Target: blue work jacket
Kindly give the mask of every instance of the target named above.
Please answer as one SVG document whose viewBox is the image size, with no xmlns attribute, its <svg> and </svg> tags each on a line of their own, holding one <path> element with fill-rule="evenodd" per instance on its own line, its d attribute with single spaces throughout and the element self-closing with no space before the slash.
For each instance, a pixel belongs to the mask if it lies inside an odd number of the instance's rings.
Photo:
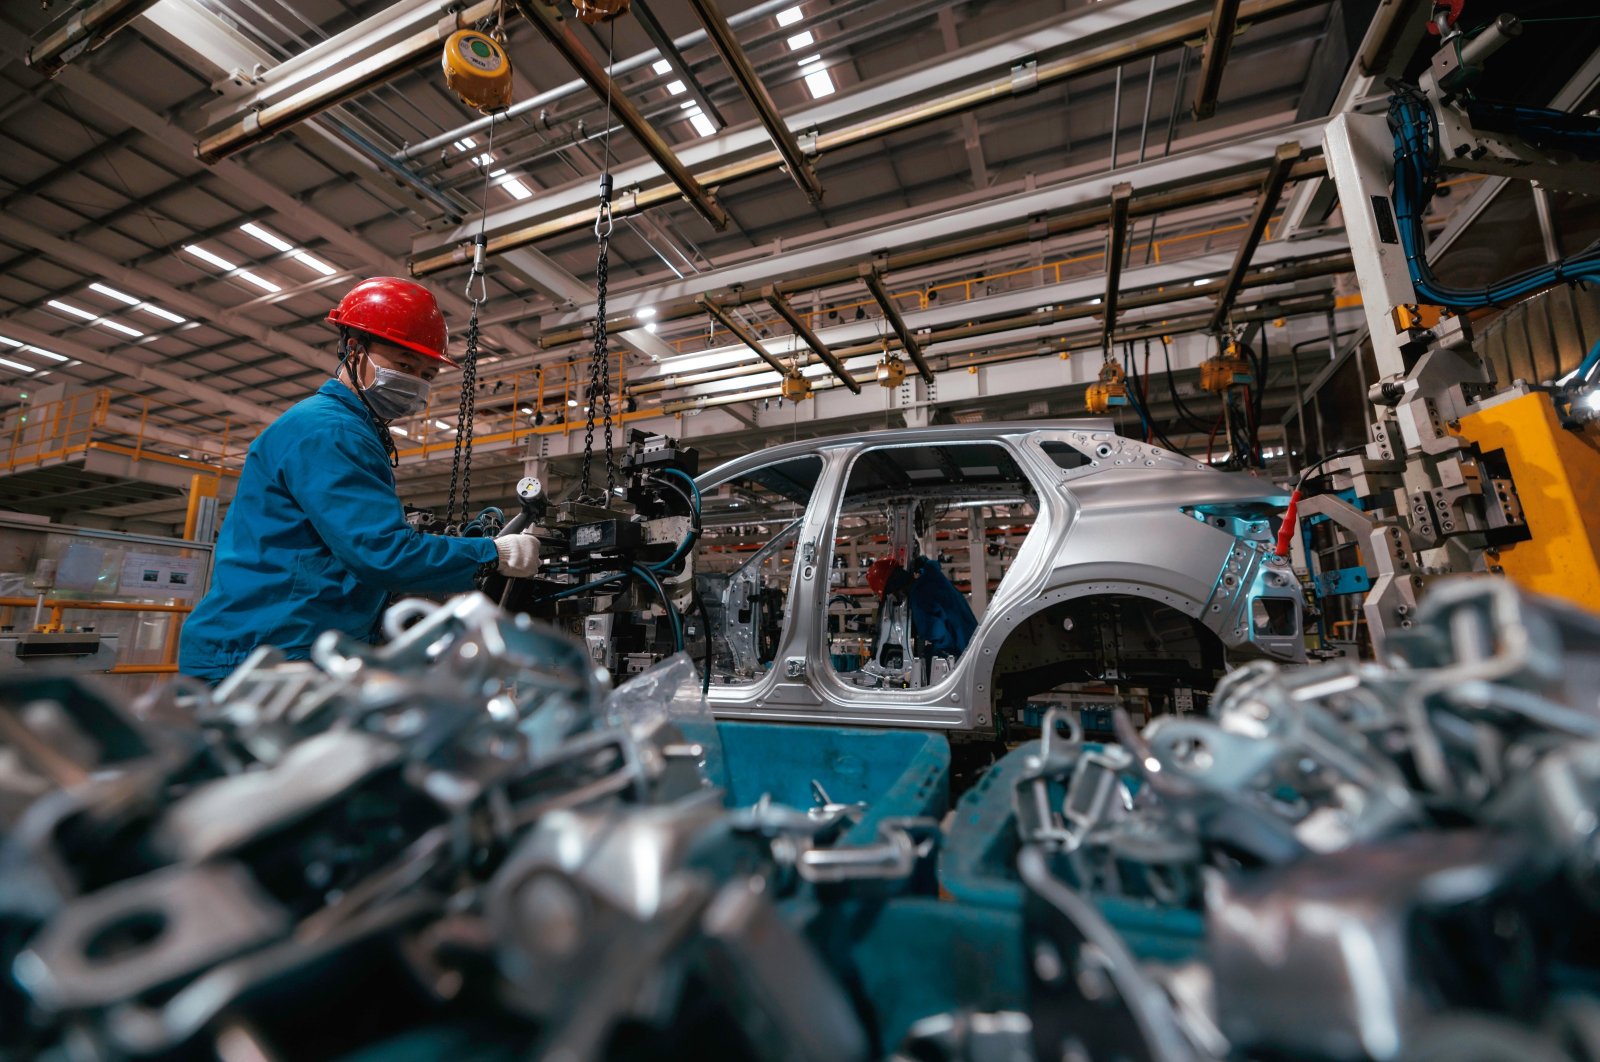
<svg viewBox="0 0 1600 1062">
<path fill-rule="evenodd" d="M 420 533 L 406 523 L 380 430 L 354 392 L 336 378 L 277 418 L 251 445 L 216 546 L 211 586 L 182 629 L 179 660 L 180 672 L 213 683 L 227 676 L 256 646 L 275 645 L 291 659 L 306 659 L 315 637 L 332 628 L 364 641 L 374 640 L 389 592 L 457 592 L 471 589 L 479 566 L 496 559 L 495 543 L 490 538 L 455 538 Z"/>
</svg>

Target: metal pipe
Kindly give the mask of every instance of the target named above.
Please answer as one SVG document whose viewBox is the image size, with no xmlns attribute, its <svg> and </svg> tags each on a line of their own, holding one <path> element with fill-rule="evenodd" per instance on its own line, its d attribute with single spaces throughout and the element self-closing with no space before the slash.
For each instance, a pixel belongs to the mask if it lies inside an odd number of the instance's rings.
<svg viewBox="0 0 1600 1062">
<path fill-rule="evenodd" d="M 860 270 L 863 281 L 899 340 L 905 352 L 911 359 L 925 382 L 933 383 L 933 374 L 919 345 L 884 285 L 880 274 L 872 266 L 862 266 Z"/>
<path fill-rule="evenodd" d="M 1535 212 L 1546 260 L 1550 262 L 1559 261 L 1562 257 L 1561 245 L 1554 224 L 1548 190 L 1536 184 L 1532 189 Z"/>
<path fill-rule="evenodd" d="M 932 329 L 921 342 L 931 345 L 1090 318 L 1099 315 L 1100 305 L 1081 303 L 1042 313 L 1034 312 L 975 320 L 961 325 Z M 1292 264 L 1246 276 L 1245 288 L 1291 283 L 1349 271 L 1353 261 L 1348 254 Z M 657 377 L 642 381 L 630 388 L 630 393 L 641 395 L 762 372 L 760 367 L 747 364 L 681 375 Z M 1185 284 L 1171 285 L 1125 297 L 1121 301 L 1122 309 L 1143 309 L 1203 297 L 1221 287 L 1221 279 L 1197 286 Z M 866 355 L 879 349 L 879 342 L 875 341 L 841 348 L 833 352 L 842 360 Z"/>
<path fill-rule="evenodd" d="M 675 43 L 644 0 L 635 0 L 631 10 L 645 33 L 677 78 L 683 82 L 686 91 L 717 129 L 725 128 L 729 124 L 712 102 Z M 613 70 L 613 77 L 618 76 Z"/>
<path fill-rule="evenodd" d="M 845 368 L 843 364 L 802 319 L 775 287 L 769 285 L 762 290 L 762 298 L 784 319 L 806 344 L 828 367 L 838 379 L 854 393 L 860 394 L 860 385 Z"/>
<path fill-rule="evenodd" d="M 53 78 L 70 62 L 97 49 L 116 33 L 153 5 L 157 0 L 100 0 L 75 13 L 37 45 L 28 50 L 26 61 L 28 65 L 47 78 Z"/>
<path fill-rule="evenodd" d="M 755 353 L 770 367 L 781 374 L 787 375 L 790 369 L 764 348 L 756 336 L 741 322 L 729 314 L 715 301 L 708 297 L 702 296 L 697 300 L 704 309 L 747 347 Z"/>
<path fill-rule="evenodd" d="M 1146 95 L 1141 126 L 1138 159 L 1138 163 L 1143 163 L 1146 159 L 1148 135 L 1156 76 L 1158 56 L 1152 55 L 1150 59 Z"/>
<path fill-rule="evenodd" d="M 716 5 L 715 0 L 687 0 L 704 27 L 712 44 L 779 153 L 789 174 L 812 204 L 822 199 L 823 191 L 810 162 L 804 155 L 765 86 L 742 49 L 733 30 Z"/>
<path fill-rule="evenodd" d="M 684 166 L 670 147 L 641 115 L 619 86 L 615 85 L 606 71 L 563 22 L 558 20 L 554 11 L 539 0 L 515 0 L 515 7 L 560 53 L 596 95 L 608 100 L 613 111 L 650 157 L 668 176 L 677 192 L 687 197 L 698 212 L 719 231 L 726 227 L 729 218 L 712 195 Z"/>
<path fill-rule="evenodd" d="M 1216 0 L 1206 32 L 1203 47 L 1200 76 L 1193 113 L 1197 119 L 1209 118 L 1215 113 L 1223 72 L 1230 52 L 1240 13 L 1240 0 Z"/>
<path fill-rule="evenodd" d="M 1115 72 L 1115 78 L 1110 141 L 1110 153 L 1109 170 L 1116 170 L 1118 140 L 1120 129 L 1120 113 L 1122 94 L 1123 72 L 1122 66 L 1118 65 Z"/>
<path fill-rule="evenodd" d="M 453 19 L 445 18 L 357 62 L 352 63 L 274 103 L 230 121 L 224 127 L 203 137 L 196 145 L 196 157 L 210 165 L 246 147 L 265 140 L 284 130 L 385 82 L 431 55 L 458 26 L 470 25 L 495 13 L 500 0 L 482 0 L 458 12 Z"/>
<path fill-rule="evenodd" d="M 1106 286 L 1103 301 L 1103 345 L 1108 358 L 1111 353 L 1111 340 L 1115 325 L 1120 284 L 1120 277 L 1126 241 L 1129 205 L 1134 187 L 1125 182 L 1113 187 L 1110 198 L 1110 219 L 1108 227 L 1105 257 Z"/>
<path fill-rule="evenodd" d="M 1011 75 L 876 118 L 870 118 L 817 137 L 816 150 L 819 154 L 837 150 L 974 109 L 988 103 L 1010 98 L 1016 93 Z M 1036 68 L 1036 84 L 1044 85 L 1109 69 L 1182 43 L 1204 29 L 1208 17 L 1201 15 L 1158 26 L 1128 40 L 1088 50 Z M 501 233 L 488 241 L 488 254 L 498 254 L 554 236 L 582 230 L 594 225 L 595 208 L 586 208 Z M 772 170 L 782 164 L 782 156 L 772 151 L 707 170 L 697 176 L 706 186 L 717 187 Z M 473 261 L 473 242 L 465 241 L 453 247 L 409 260 L 413 276 L 426 276 Z M 1289 15 L 1318 5 L 1322 0 L 1241 0 L 1240 16 L 1258 22 Z M 672 185 L 659 185 L 641 190 L 627 202 L 614 205 L 613 215 L 620 217 L 676 200 L 680 193 Z"/>
<path fill-rule="evenodd" d="M 1212 332 L 1220 331 L 1226 322 L 1240 282 L 1264 234 L 1269 220 L 1278 203 L 1292 167 L 1302 156 L 1302 148 L 1298 143 L 1289 142 L 1280 145 L 1276 150 L 1244 237 L 1240 244 L 1219 298 L 1212 320 Z"/>
<path fill-rule="evenodd" d="M 487 117 L 471 121 L 414 145 L 410 145 L 393 156 L 397 161 L 412 159 L 449 145 L 465 136 L 472 135 L 488 128 L 490 121 Z M 578 93 L 584 88 L 583 80 L 573 80 L 529 99 L 514 104 L 498 116 L 504 119 L 521 116 Z M 768 0 L 730 18 L 730 23 L 737 28 L 795 5 L 793 0 Z M 618 78 L 650 64 L 663 57 L 658 50 L 650 50 L 619 61 L 612 67 L 612 77 Z M 674 43 L 680 51 L 706 41 L 704 30 L 697 30 L 674 39 Z"/>
<path fill-rule="evenodd" d="M 1110 202 L 1082 207 L 1045 219 L 1042 233 L 1030 222 L 958 240 L 891 254 L 875 264 L 882 273 L 898 272 L 1020 244 L 1090 230 L 1110 222 Z M 1265 176 L 1260 172 L 1211 179 L 1136 195 L 1129 201 L 1129 218 L 1143 217 L 1218 201 L 1259 188 Z M 780 292 L 787 295 L 849 282 L 857 276 L 857 268 L 843 267 L 787 280 L 775 285 Z M 657 322 L 664 322 L 694 315 L 701 311 L 696 301 L 655 304 Z M 540 342 L 546 349 L 584 339 L 585 333 L 581 326 L 545 332 Z M 1326 173 L 1323 159 L 1318 158 L 1301 161 L 1292 170 L 1292 179 L 1301 179 Z M 761 299 L 757 293 L 734 292 L 723 300 L 725 305 L 741 305 Z M 630 314 L 608 321 L 608 328 L 622 329 L 644 325 Z"/>
</svg>

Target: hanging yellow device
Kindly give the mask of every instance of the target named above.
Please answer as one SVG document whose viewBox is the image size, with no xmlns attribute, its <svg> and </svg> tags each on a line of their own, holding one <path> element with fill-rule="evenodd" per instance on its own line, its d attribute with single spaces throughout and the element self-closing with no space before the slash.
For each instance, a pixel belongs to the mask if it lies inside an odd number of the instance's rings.
<svg viewBox="0 0 1600 1062">
<path fill-rule="evenodd" d="M 510 106 L 512 94 L 511 68 L 504 48 L 489 35 L 469 29 L 456 31 L 446 41 L 443 54 L 443 68 L 447 85 L 468 105 L 486 114 L 491 114 Z"/>
</svg>

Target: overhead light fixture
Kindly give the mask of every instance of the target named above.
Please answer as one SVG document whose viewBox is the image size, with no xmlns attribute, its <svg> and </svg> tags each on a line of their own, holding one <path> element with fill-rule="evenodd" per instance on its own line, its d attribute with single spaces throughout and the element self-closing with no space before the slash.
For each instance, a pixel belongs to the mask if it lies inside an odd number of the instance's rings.
<svg viewBox="0 0 1600 1062">
<path fill-rule="evenodd" d="M 653 321 L 646 323 L 645 328 L 649 333 L 654 334 L 657 330 L 657 323 Z"/>
<path fill-rule="evenodd" d="M 788 47 L 791 51 L 797 51 L 810 46 L 815 43 L 815 38 L 813 34 L 810 30 L 805 30 L 800 33 L 786 39 Z"/>
<path fill-rule="evenodd" d="M 711 136 L 716 132 L 716 128 L 708 117 L 697 108 L 688 112 L 687 116 L 691 125 L 701 137 Z"/>
<path fill-rule="evenodd" d="M 294 255 L 295 260 L 326 277 L 335 275 L 338 271 L 329 264 L 325 263 L 304 251 L 297 251 Z"/>
<path fill-rule="evenodd" d="M 140 331 L 112 320 L 103 318 L 94 322 L 99 326 L 122 333 L 134 338 L 141 338 L 147 334 Z"/>
<path fill-rule="evenodd" d="M 56 300 L 48 300 L 47 304 L 53 308 L 92 322 L 97 319 L 99 315 L 75 306 Z"/>
<path fill-rule="evenodd" d="M 495 180 L 496 185 L 504 189 L 518 201 L 524 200 L 531 197 L 533 193 L 518 177 L 510 175 L 505 168 L 489 173 L 490 178 Z"/>
<path fill-rule="evenodd" d="M 671 70 L 671 64 L 665 59 L 660 59 L 653 63 L 652 68 L 653 72 L 659 75 L 663 75 L 667 73 Z"/>
<path fill-rule="evenodd" d="M 665 85 L 671 95 L 678 95 L 686 92 L 686 87 L 683 81 L 679 80 L 674 80 Z"/>
<path fill-rule="evenodd" d="M 809 92 L 813 98 L 821 98 L 832 94 L 836 89 L 827 68 L 818 68 L 807 74 L 804 79 Z"/>
<path fill-rule="evenodd" d="M 797 66 L 804 68 L 815 63 L 821 62 L 822 58 L 820 54 L 814 54 L 797 62 Z"/>
<path fill-rule="evenodd" d="M 431 423 L 436 427 L 443 430 L 449 430 L 452 426 L 440 420 L 435 420 Z"/>
<path fill-rule="evenodd" d="M 96 282 L 89 285 L 90 289 L 131 306 L 138 306 L 142 300 L 101 283 Z"/>
<path fill-rule="evenodd" d="M 248 270 L 239 270 L 235 276 L 269 293 L 275 293 L 282 290 L 281 286 L 274 283 Z"/>
<path fill-rule="evenodd" d="M 403 437 L 409 437 L 409 432 L 403 428 L 395 426 L 391 426 L 390 430 L 393 434 L 397 434 Z"/>
<path fill-rule="evenodd" d="M 528 405 L 523 405 L 519 407 L 519 411 L 524 414 L 532 414 L 534 411 L 532 406 Z"/>
<path fill-rule="evenodd" d="M 464 152 L 475 148 L 476 144 L 475 140 L 470 137 L 464 137 L 455 141 L 453 146 L 459 151 Z"/>
<path fill-rule="evenodd" d="M 280 252 L 286 253 L 295 250 L 294 245 L 271 232 L 252 222 L 241 224 L 240 230 Z"/>
<path fill-rule="evenodd" d="M 570 408 L 576 408 L 578 405 L 578 401 L 574 398 L 569 398 L 567 401 L 567 406 Z"/>
<path fill-rule="evenodd" d="M 1197 287 L 1205 286 L 1212 281 L 1209 279 L 1201 279 L 1193 281 L 1192 286 Z"/>
<path fill-rule="evenodd" d="M 656 316 L 657 310 L 653 307 L 645 307 L 635 311 L 635 317 L 642 320 L 650 319 Z"/>
<path fill-rule="evenodd" d="M 31 373 L 36 372 L 34 368 L 25 364 L 9 360 L 10 359 L 0 358 L 0 365 L 26 373 Z"/>
<path fill-rule="evenodd" d="M 183 250 L 188 253 L 212 265 L 218 269 L 230 272 L 238 268 L 236 264 L 197 245 L 184 245 Z"/>
<path fill-rule="evenodd" d="M 778 12 L 776 16 L 776 21 L 780 27 L 786 27 L 799 21 L 803 18 L 803 14 L 800 8 L 796 6 Z"/>
<path fill-rule="evenodd" d="M 146 302 L 139 305 L 137 309 L 176 324 L 187 324 L 187 319 L 156 305 Z"/>
</svg>

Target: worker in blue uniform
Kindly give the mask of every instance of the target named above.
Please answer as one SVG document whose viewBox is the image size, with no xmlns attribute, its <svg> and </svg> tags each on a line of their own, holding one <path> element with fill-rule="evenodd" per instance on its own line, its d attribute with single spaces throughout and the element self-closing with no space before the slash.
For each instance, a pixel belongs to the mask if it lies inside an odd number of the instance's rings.
<svg viewBox="0 0 1600 1062">
<path fill-rule="evenodd" d="M 479 569 L 490 564 L 509 577 L 529 577 L 538 567 L 538 539 L 521 533 L 494 539 L 423 534 L 407 524 L 392 472 L 398 461 L 387 423 L 424 409 L 432 379 L 449 361 L 445 322 L 432 295 L 419 284 L 395 278 L 374 278 L 354 287 L 326 319 L 339 328 L 339 361 L 334 378 L 279 417 L 251 445 L 216 546 L 210 589 L 181 630 L 179 665 L 181 673 L 215 685 L 260 645 L 275 645 L 290 659 L 306 659 L 313 641 L 327 629 L 375 642 L 387 596 L 395 592 L 453 592 L 470 590 Z"/>
<path fill-rule="evenodd" d="M 905 594 L 911 613 L 911 629 L 924 657 L 943 656 L 959 656 L 969 644 L 978 624 L 968 601 L 947 577 L 936 559 L 917 554 L 908 570 L 893 556 L 880 559 L 867 570 L 868 586 L 882 598 L 892 594 Z"/>
</svg>

